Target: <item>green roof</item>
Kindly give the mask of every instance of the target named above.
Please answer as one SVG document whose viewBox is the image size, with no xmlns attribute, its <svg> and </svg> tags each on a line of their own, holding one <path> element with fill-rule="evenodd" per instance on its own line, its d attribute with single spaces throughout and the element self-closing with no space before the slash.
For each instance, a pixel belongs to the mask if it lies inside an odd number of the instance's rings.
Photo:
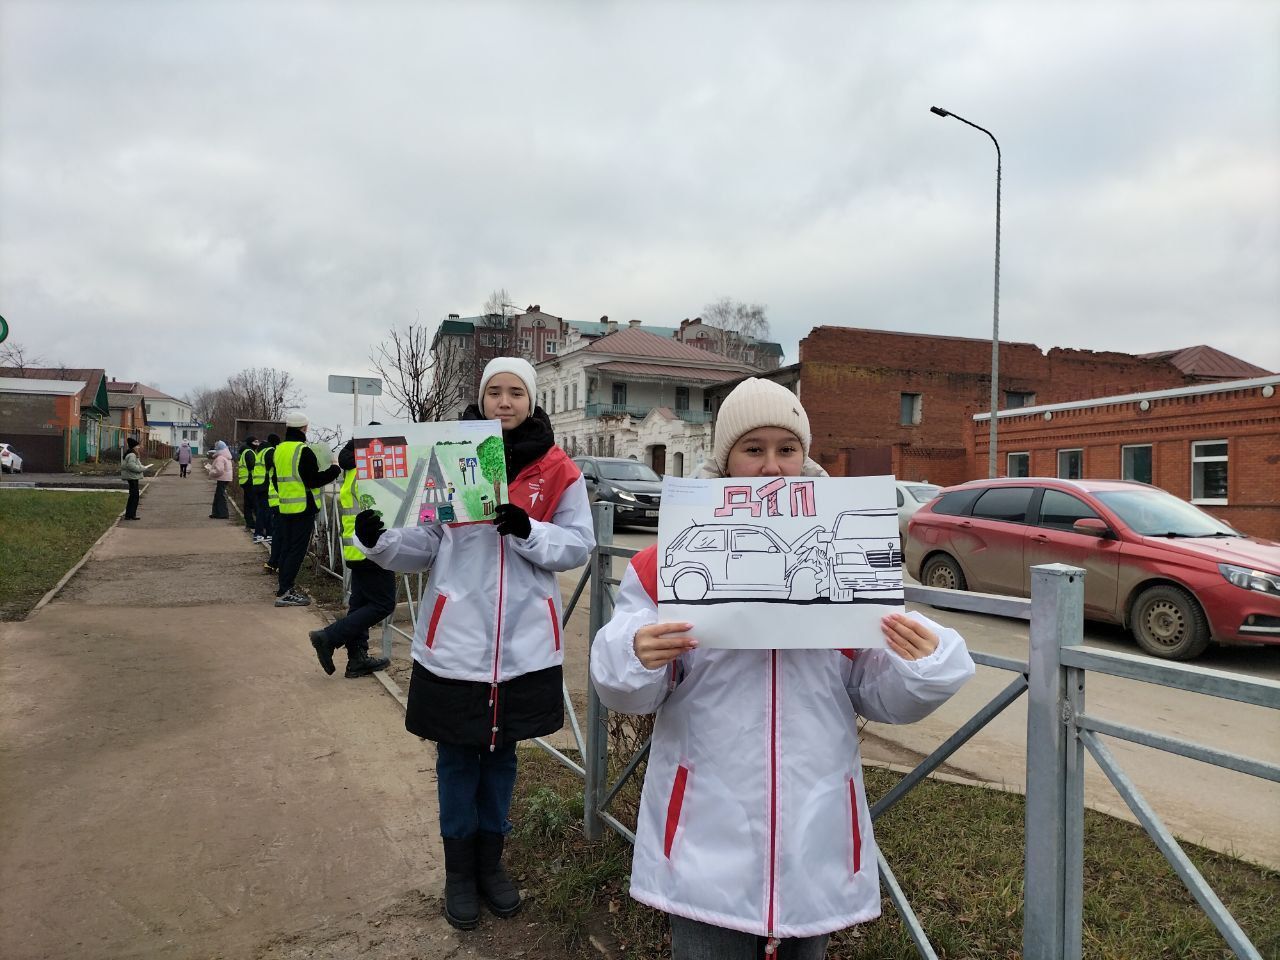
<svg viewBox="0 0 1280 960">
<path fill-rule="evenodd" d="M 762 353 L 770 355 L 783 356 L 783 351 L 780 343 L 765 341 L 757 341 L 756 346 L 758 350 Z"/>
<path fill-rule="evenodd" d="M 468 335 L 474 333 L 474 324 L 470 322 L 461 320 L 447 319 L 442 322 L 437 335 Z"/>
</svg>

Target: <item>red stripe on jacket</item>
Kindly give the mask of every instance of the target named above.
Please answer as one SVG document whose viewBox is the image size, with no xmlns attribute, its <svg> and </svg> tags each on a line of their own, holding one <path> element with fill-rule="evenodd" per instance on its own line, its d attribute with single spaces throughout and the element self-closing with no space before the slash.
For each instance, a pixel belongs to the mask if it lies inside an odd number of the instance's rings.
<svg viewBox="0 0 1280 960">
<path fill-rule="evenodd" d="M 563 494 L 581 475 L 579 468 L 559 446 L 552 446 L 542 457 L 525 467 L 509 484 L 508 495 L 509 501 L 523 508 L 532 519 L 542 522 L 551 522 Z"/>
<path fill-rule="evenodd" d="M 652 601 L 658 604 L 657 578 L 657 544 L 644 548 L 632 558 L 630 565 L 635 572 L 641 584 Z"/>
</svg>

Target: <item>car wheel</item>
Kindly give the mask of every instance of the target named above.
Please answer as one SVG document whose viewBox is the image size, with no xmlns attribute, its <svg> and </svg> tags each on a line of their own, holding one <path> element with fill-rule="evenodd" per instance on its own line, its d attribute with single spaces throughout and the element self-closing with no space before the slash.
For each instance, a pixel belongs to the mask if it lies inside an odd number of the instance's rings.
<svg viewBox="0 0 1280 960">
<path fill-rule="evenodd" d="M 816 571 L 807 567 L 797 571 L 792 577 L 789 589 L 789 601 L 803 601 L 815 599 L 818 594 L 818 579 Z"/>
<path fill-rule="evenodd" d="M 926 563 L 922 572 L 921 581 L 924 586 L 956 590 L 962 591 L 967 589 L 967 582 L 963 572 L 956 561 L 947 554 L 939 554 L 929 559 Z"/>
<path fill-rule="evenodd" d="M 1161 585 L 1146 589 L 1136 600 L 1131 613 L 1131 628 L 1136 641 L 1145 652 L 1157 657 L 1173 660 L 1189 660 L 1202 654 L 1210 642 L 1210 634 L 1206 617 L 1193 596 L 1178 587 Z"/>
<path fill-rule="evenodd" d="M 686 570 L 677 576 L 673 582 L 673 590 L 677 599 L 681 601 L 693 601 L 703 599 L 707 594 L 709 586 L 706 576 L 700 572 L 692 570 Z"/>
</svg>

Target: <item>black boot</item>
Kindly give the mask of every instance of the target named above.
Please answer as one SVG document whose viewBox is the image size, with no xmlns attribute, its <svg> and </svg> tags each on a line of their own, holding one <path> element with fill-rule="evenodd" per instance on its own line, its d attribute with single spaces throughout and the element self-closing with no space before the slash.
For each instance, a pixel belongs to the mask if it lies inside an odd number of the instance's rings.
<svg viewBox="0 0 1280 960">
<path fill-rule="evenodd" d="M 442 837 L 445 855 L 446 875 L 444 912 L 448 922 L 457 929 L 466 930 L 474 929 L 478 925 L 480 908 L 476 882 L 476 853 L 475 838 L 454 839 Z"/>
<path fill-rule="evenodd" d="M 333 654 L 334 650 L 323 630 L 316 630 L 309 633 L 309 639 L 317 655 L 319 662 L 326 674 L 332 675 L 336 669 L 333 660 Z"/>
<path fill-rule="evenodd" d="M 480 895 L 491 912 L 501 918 L 509 918 L 518 913 L 522 904 L 519 891 L 511 880 L 502 862 L 504 834 L 481 831 L 476 834 L 476 878 Z"/>
<path fill-rule="evenodd" d="M 371 657 L 368 652 L 367 647 L 360 647 L 353 653 L 349 652 L 347 668 L 344 674 L 344 678 L 357 678 L 367 676 L 376 671 L 385 670 L 390 664 L 390 660 L 379 657 Z"/>
</svg>

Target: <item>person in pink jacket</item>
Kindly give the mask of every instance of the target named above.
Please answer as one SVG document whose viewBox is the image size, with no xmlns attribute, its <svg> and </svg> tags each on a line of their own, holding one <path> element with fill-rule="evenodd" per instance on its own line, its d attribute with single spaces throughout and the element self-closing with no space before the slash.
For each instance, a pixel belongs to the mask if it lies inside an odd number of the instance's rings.
<svg viewBox="0 0 1280 960">
<path fill-rule="evenodd" d="M 208 469 L 211 477 L 216 483 L 210 519 L 230 519 L 226 498 L 226 490 L 233 477 L 234 467 L 228 446 L 224 441 L 218 440 Z"/>
<path fill-rule="evenodd" d="M 877 918 L 881 909 L 876 847 L 863 787 L 857 720 L 907 723 L 922 719 L 957 691 L 975 672 L 961 636 L 917 613 L 892 612 L 881 620 L 882 649 L 769 649 L 701 649 L 695 622 L 658 622 L 656 545 L 635 555 L 619 587 L 612 618 L 597 634 L 590 651 L 590 675 L 603 704 L 621 713 L 656 713 L 637 826 L 630 891 L 632 898 L 670 914 L 673 960 L 817 960 L 824 957 L 830 932 Z M 808 457 L 809 422 L 797 398 L 779 384 L 751 377 L 733 390 L 717 414 L 713 461 L 697 475 L 707 477 L 825 476 L 823 469 Z"/>
</svg>

